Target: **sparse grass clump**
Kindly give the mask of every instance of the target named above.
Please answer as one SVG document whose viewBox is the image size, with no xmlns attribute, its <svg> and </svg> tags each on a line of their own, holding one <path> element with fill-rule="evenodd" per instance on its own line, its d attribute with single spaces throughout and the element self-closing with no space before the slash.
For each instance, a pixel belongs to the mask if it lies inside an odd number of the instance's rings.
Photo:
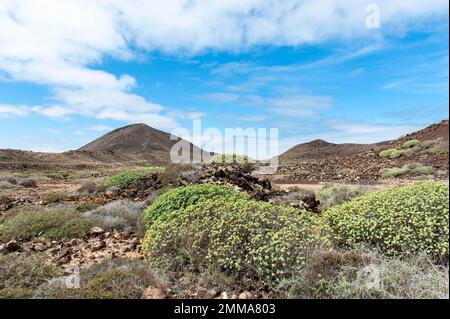
<svg viewBox="0 0 450 319">
<path fill-rule="evenodd" d="M 29 256 L 12 253 L 14 254 L 0 255 L 0 299 L 4 299 L 9 298 L 13 299 L 24 298 L 29 298 L 33 296 L 35 290 L 49 279 L 61 274 L 57 268 L 48 263 L 45 256 L 40 254 L 31 255 Z"/>
<path fill-rule="evenodd" d="M 216 269 L 235 274 L 237 276 L 247 276 L 251 278 L 258 278 L 267 282 L 276 281 L 296 271 L 303 266 L 308 254 L 328 242 L 323 234 L 320 221 L 318 217 L 308 212 L 277 205 L 245 199 L 230 199 L 218 197 L 213 199 L 201 201 L 194 205 L 162 215 L 148 228 L 143 244 L 143 251 L 149 255 L 150 260 L 170 270 L 176 270 L 190 268 L 195 271 L 200 271 L 206 269 Z"/>
<path fill-rule="evenodd" d="M 418 184 L 382 190 L 371 193 L 325 211 L 324 217 L 331 229 L 335 240 L 339 243 L 352 248 L 361 243 L 366 243 L 378 247 L 385 253 L 389 255 L 406 255 L 424 252 L 434 257 L 444 258 L 448 257 L 449 245 L 449 191 L 447 186 L 439 183 L 426 182 Z"/>
<path fill-rule="evenodd" d="M 143 179 L 147 178 L 149 175 L 149 173 L 140 171 L 125 171 L 111 177 L 106 180 L 105 185 L 109 187 L 123 187 L 127 185 L 131 184 Z"/>
<path fill-rule="evenodd" d="M 388 150 L 384 150 L 379 153 L 379 157 L 384 158 L 389 158 L 394 151 L 396 151 L 396 149 L 386 149 Z"/>
<path fill-rule="evenodd" d="M 110 259 L 94 265 L 80 272 L 80 288 L 68 288 L 58 282 L 50 283 L 42 287 L 35 293 L 34 298 L 80 299 L 139 299 L 146 288 L 150 286 L 158 288 L 164 288 L 166 284 L 164 280 L 152 270 L 147 262 L 142 260 L 118 259 Z"/>
<path fill-rule="evenodd" d="M 41 195 L 41 199 L 44 203 L 48 204 L 53 203 L 57 203 L 65 201 L 69 199 L 69 197 L 65 194 L 58 192 L 49 192 L 51 193 L 47 193 L 42 196 Z"/>
<path fill-rule="evenodd" d="M 421 141 L 413 139 L 415 140 L 410 140 L 406 142 L 402 145 L 402 148 L 407 149 L 412 148 L 420 144 L 420 142 Z"/>
<path fill-rule="evenodd" d="M 22 179 L 24 180 L 20 181 L 19 185 L 27 188 L 33 188 L 37 187 L 37 184 L 35 180 L 33 179 Z"/>
<path fill-rule="evenodd" d="M 392 168 L 384 168 L 379 171 L 380 176 L 384 178 L 393 178 L 406 175 L 413 175 L 417 176 L 428 175 L 433 174 L 434 170 L 433 167 L 429 166 L 424 166 L 420 164 L 416 163 L 409 163 L 407 164 L 406 164 L 400 168 L 396 167 Z"/>
<path fill-rule="evenodd" d="M 27 206 L 13 209 L 6 214 L 3 221 L 0 225 L 0 240 L 7 241 L 11 240 L 15 238 L 22 239 L 27 239 L 38 236 L 46 237 L 53 240 L 66 239 L 77 237 L 82 237 L 86 235 L 94 224 L 94 220 L 88 218 L 83 216 L 78 212 L 69 208 L 49 208 Z"/>
<path fill-rule="evenodd" d="M 279 287 L 282 297 L 295 298 L 316 298 L 321 299 L 325 298 L 344 299 L 448 299 L 449 294 L 448 275 L 448 266 L 434 265 L 429 257 L 424 254 L 402 258 L 389 258 L 374 250 L 366 250 L 362 251 L 340 252 L 331 252 L 319 253 L 310 260 L 303 272 L 283 282 Z"/>
<path fill-rule="evenodd" d="M 328 184 L 317 193 L 318 198 L 322 209 L 326 209 L 343 203 L 357 197 L 367 193 L 370 191 L 368 187 L 364 186 L 356 185 L 332 184 Z"/>
<path fill-rule="evenodd" d="M 125 230 L 129 232 L 143 235 L 145 231 L 145 227 L 143 223 L 142 208 L 142 204 L 126 200 L 117 200 L 109 203 L 96 209 L 84 213 L 83 216 L 94 218 L 96 221 L 97 225 L 106 230 L 111 230 L 116 229 Z"/>
<path fill-rule="evenodd" d="M 156 199 L 150 207 L 145 210 L 144 217 L 145 222 L 149 227 L 158 217 L 170 212 L 185 208 L 190 205 L 195 204 L 199 201 L 218 198 L 222 198 L 226 200 L 231 201 L 238 199 L 245 199 L 250 197 L 243 193 L 238 192 L 227 186 L 207 184 L 195 184 L 189 186 L 172 189 L 161 195 Z"/>
<path fill-rule="evenodd" d="M 389 157 L 391 159 L 395 159 L 401 157 L 405 154 L 405 151 L 403 150 L 395 150 L 392 152 L 391 153 Z"/>
</svg>

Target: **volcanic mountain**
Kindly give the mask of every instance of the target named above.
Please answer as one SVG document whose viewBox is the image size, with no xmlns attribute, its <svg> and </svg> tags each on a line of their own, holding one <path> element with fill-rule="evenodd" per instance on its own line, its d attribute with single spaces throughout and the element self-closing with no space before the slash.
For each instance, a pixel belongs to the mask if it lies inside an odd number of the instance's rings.
<svg viewBox="0 0 450 319">
<path fill-rule="evenodd" d="M 82 147 L 77 151 L 82 151 L 94 153 L 109 153 L 115 156 L 130 160 L 145 160 L 157 164 L 167 164 L 170 160 L 170 151 L 173 145 L 179 142 L 181 139 L 170 139 L 171 134 L 150 127 L 145 124 L 135 124 L 116 129 L 110 132 Z M 187 142 L 191 150 L 202 151 L 191 143 Z"/>
</svg>

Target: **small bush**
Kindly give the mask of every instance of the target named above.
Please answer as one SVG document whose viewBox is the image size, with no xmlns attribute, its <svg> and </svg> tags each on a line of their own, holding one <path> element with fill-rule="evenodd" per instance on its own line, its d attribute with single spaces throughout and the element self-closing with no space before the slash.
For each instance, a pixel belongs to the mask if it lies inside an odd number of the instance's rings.
<svg viewBox="0 0 450 319">
<path fill-rule="evenodd" d="M 391 153 L 389 157 L 391 159 L 395 159 L 403 156 L 404 154 L 405 156 L 405 151 L 403 150 L 395 150 L 392 152 Z"/>
<path fill-rule="evenodd" d="M 90 211 L 95 209 L 99 206 L 97 204 L 90 202 L 84 202 L 80 203 L 75 206 L 75 210 L 82 213 Z"/>
<path fill-rule="evenodd" d="M 328 242 L 323 234 L 319 219 L 311 213 L 273 204 L 244 199 L 228 199 L 219 197 L 214 199 L 201 201 L 184 209 L 166 214 L 157 219 L 147 231 L 143 244 L 143 251 L 149 255 L 150 260 L 171 270 L 184 269 L 190 266 L 193 270 L 216 269 L 252 278 L 258 278 L 267 282 L 276 281 L 296 271 L 302 267 L 308 254 Z"/>
<path fill-rule="evenodd" d="M 49 208 L 25 206 L 11 210 L 6 215 L 3 222 L 0 225 L 0 240 L 7 241 L 11 240 L 15 238 L 22 239 L 28 239 L 33 237 L 40 236 L 55 240 L 72 238 L 85 236 L 94 225 L 95 221 L 91 219 L 84 217 L 79 213 L 72 209 L 66 208 Z"/>
<path fill-rule="evenodd" d="M 69 288 L 57 283 L 50 283 L 40 288 L 34 295 L 35 298 L 70 299 L 139 299 L 146 288 L 150 286 L 158 288 L 165 288 L 166 282 L 150 268 L 148 262 L 142 260 L 118 259 L 110 259 L 94 265 L 80 272 L 80 288 Z"/>
<path fill-rule="evenodd" d="M 0 299 L 11 298 L 15 299 L 22 298 L 30 298 L 38 287 L 46 282 L 50 278 L 60 275 L 60 271 L 46 261 L 46 256 L 38 254 L 27 256 L 13 253 L 6 255 L 0 255 Z"/>
<path fill-rule="evenodd" d="M 379 157 L 383 158 L 387 158 L 390 157 L 393 152 L 397 150 L 395 149 L 386 149 L 388 150 L 384 150 L 379 153 Z"/>
<path fill-rule="evenodd" d="M 41 198 L 42 201 L 47 204 L 54 203 L 62 202 L 68 200 L 68 196 L 65 195 L 65 194 L 57 192 L 49 192 L 51 193 L 44 194 Z"/>
<path fill-rule="evenodd" d="M 14 187 L 16 186 L 6 181 L 0 181 L 0 190 L 4 190 L 16 188 Z"/>
<path fill-rule="evenodd" d="M 123 187 L 130 184 L 134 183 L 149 176 L 149 173 L 144 172 L 140 171 L 125 171 L 111 177 L 106 180 L 105 185 L 109 187 Z"/>
<path fill-rule="evenodd" d="M 369 192 L 369 188 L 365 186 L 354 185 L 334 184 L 328 184 L 317 193 L 318 198 L 322 209 L 329 208 L 338 205 Z"/>
<path fill-rule="evenodd" d="M 409 175 L 421 176 L 422 175 L 428 175 L 433 174 L 434 170 L 433 167 L 429 166 L 424 166 L 420 164 L 416 163 L 409 163 L 407 164 L 406 164 L 400 168 L 385 168 L 380 170 L 379 173 L 381 177 L 386 178 L 392 178 L 400 176 Z"/>
<path fill-rule="evenodd" d="M 143 235 L 145 231 L 145 227 L 143 223 L 142 210 L 142 204 L 125 200 L 117 200 L 109 203 L 94 210 L 84 213 L 85 216 L 94 218 L 99 226 L 106 230 L 110 230 L 117 229 L 129 231 L 129 232 Z"/>
<path fill-rule="evenodd" d="M 17 185 L 17 179 L 13 176 L 0 176 L 0 182 L 4 182 L 3 181 L 8 183 L 12 185 Z"/>
<path fill-rule="evenodd" d="M 20 181 L 19 185 L 27 188 L 33 188 L 37 187 L 37 184 L 35 180 L 31 179 L 25 179 L 21 181 Z"/>
<path fill-rule="evenodd" d="M 433 264 L 429 257 L 423 254 L 406 258 L 389 258 L 373 250 L 365 250 L 361 252 L 330 252 L 320 253 L 309 261 L 303 272 L 285 281 L 278 288 L 282 297 L 295 298 L 310 298 L 359 299 L 448 299 L 449 294 L 448 277 L 448 267 Z"/>
<path fill-rule="evenodd" d="M 402 148 L 407 149 L 412 148 L 420 144 L 420 141 L 418 140 L 410 140 L 406 142 L 402 145 Z"/>
<path fill-rule="evenodd" d="M 197 184 L 188 186 L 172 189 L 156 198 L 152 205 L 145 210 L 144 215 L 144 220 L 147 226 L 150 226 L 158 217 L 173 211 L 179 210 L 196 203 L 201 200 L 204 200 L 218 198 L 223 198 L 230 201 L 242 198 L 250 198 L 246 194 L 238 192 L 227 186 L 204 184 Z"/>
<path fill-rule="evenodd" d="M 383 190 L 371 193 L 325 211 L 324 218 L 328 223 L 337 242 L 350 247 L 354 247 L 360 243 L 367 243 L 378 247 L 385 253 L 389 255 L 408 254 L 423 252 L 435 257 L 448 257 L 449 245 L 448 239 L 449 235 L 449 191 L 447 186 L 439 183 L 427 182 L 423 183 Z"/>
</svg>

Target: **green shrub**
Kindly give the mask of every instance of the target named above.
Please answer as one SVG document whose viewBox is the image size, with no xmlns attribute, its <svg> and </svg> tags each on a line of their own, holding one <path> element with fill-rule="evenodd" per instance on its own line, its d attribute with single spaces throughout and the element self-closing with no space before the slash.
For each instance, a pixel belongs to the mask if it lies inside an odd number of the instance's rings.
<svg viewBox="0 0 450 319">
<path fill-rule="evenodd" d="M 390 159 L 392 159 L 398 158 L 404 155 L 405 153 L 405 151 L 403 150 L 393 150 L 395 151 L 391 152 L 390 157 L 389 155 Z"/>
<path fill-rule="evenodd" d="M 296 271 L 302 267 L 308 254 L 328 242 L 323 234 L 319 218 L 311 213 L 273 204 L 244 199 L 218 198 L 202 201 L 178 211 L 174 211 L 162 216 L 151 225 L 147 232 L 143 242 L 143 251 L 149 255 L 150 260 L 172 270 L 191 268 L 196 271 L 207 269 L 216 269 L 253 278 L 259 278 L 267 282 L 280 279 Z"/>
<path fill-rule="evenodd" d="M 75 206 L 75 210 L 82 213 L 96 209 L 98 206 L 98 205 L 92 202 L 81 202 Z"/>
<path fill-rule="evenodd" d="M 94 220 L 83 216 L 78 212 L 72 209 L 66 208 L 47 208 L 26 206 L 14 209 L 5 216 L 4 220 L 0 225 L 0 240 L 7 241 L 15 238 L 24 239 L 28 239 L 33 237 L 40 236 L 55 240 L 72 238 L 77 237 L 82 237 L 86 235 L 94 224 Z"/>
<path fill-rule="evenodd" d="M 51 278 L 60 275 L 60 271 L 55 267 L 48 263 L 45 255 L 37 254 L 28 256 L 20 254 L 16 254 L 12 253 L 7 255 L 0 255 L 0 299 L 11 298 L 15 299 L 20 298 L 28 298 L 32 297 L 34 290 Z"/>
<path fill-rule="evenodd" d="M 423 252 L 436 257 L 443 257 L 448 256 L 449 245 L 448 241 L 449 235 L 449 193 L 447 185 L 438 183 L 427 182 L 418 184 L 383 190 L 371 193 L 325 211 L 324 218 L 328 223 L 337 242 L 353 248 L 359 243 L 368 243 L 377 246 L 388 255 L 409 254 Z"/>
<path fill-rule="evenodd" d="M 419 140 L 410 140 L 406 142 L 401 146 L 405 149 L 413 148 L 414 147 L 421 143 L 420 142 Z"/>
<path fill-rule="evenodd" d="M 160 216 L 176 210 L 182 209 L 190 205 L 197 203 L 197 201 L 218 198 L 223 198 L 230 201 L 241 198 L 249 198 L 246 194 L 238 192 L 227 186 L 207 184 L 196 184 L 188 186 L 172 189 L 161 195 L 154 201 L 152 205 L 145 210 L 144 215 L 144 222 L 149 226 Z"/>
<path fill-rule="evenodd" d="M 146 179 L 149 175 L 148 173 L 139 171 L 125 171 L 111 177 L 106 180 L 105 185 L 109 187 L 123 187 L 130 184 L 134 183 L 142 179 Z"/>
<path fill-rule="evenodd" d="M 354 198 L 360 196 L 369 192 L 369 188 L 365 186 L 355 185 L 333 184 L 328 184 L 317 193 L 317 196 L 320 202 L 321 208 L 324 209 L 341 204 Z"/>
<path fill-rule="evenodd" d="M 390 157 L 393 152 L 397 150 L 395 149 L 386 149 L 388 150 L 384 150 L 379 153 L 379 157 L 383 158 L 387 158 Z"/>
</svg>

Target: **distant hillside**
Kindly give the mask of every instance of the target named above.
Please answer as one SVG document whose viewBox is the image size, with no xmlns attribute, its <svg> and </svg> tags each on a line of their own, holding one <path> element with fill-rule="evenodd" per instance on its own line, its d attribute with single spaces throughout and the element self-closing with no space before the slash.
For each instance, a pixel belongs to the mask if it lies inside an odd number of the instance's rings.
<svg viewBox="0 0 450 319">
<path fill-rule="evenodd" d="M 313 161 L 334 158 L 338 158 L 350 156 L 367 151 L 375 147 L 374 145 L 368 144 L 352 144 L 348 143 L 344 144 L 334 144 L 319 139 L 309 142 L 296 145 L 284 153 L 279 156 L 280 162 L 307 161 Z"/>
<path fill-rule="evenodd" d="M 170 160 L 170 151 L 173 145 L 180 140 L 170 140 L 170 134 L 153 128 L 143 124 L 135 124 L 117 129 L 110 132 L 82 147 L 77 151 L 84 151 L 94 153 L 111 153 L 112 155 L 131 160 L 143 160 L 150 161 L 155 164 L 167 164 Z M 190 143 L 191 150 L 195 149 L 198 150 L 200 149 Z"/>
</svg>

